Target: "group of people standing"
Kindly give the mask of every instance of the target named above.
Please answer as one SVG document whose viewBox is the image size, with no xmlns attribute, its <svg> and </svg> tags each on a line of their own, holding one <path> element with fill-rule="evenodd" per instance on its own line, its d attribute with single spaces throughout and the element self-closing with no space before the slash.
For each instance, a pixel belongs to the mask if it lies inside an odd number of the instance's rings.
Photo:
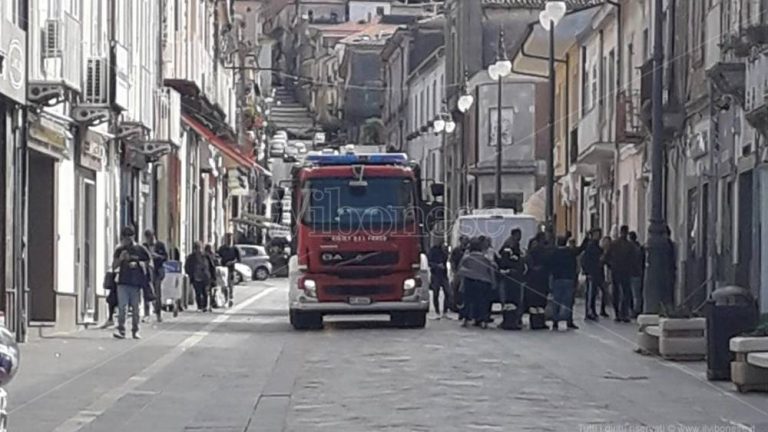
<svg viewBox="0 0 768 432">
<path fill-rule="evenodd" d="M 599 320 L 598 316 L 608 317 L 608 298 L 612 299 L 615 321 L 628 322 L 642 311 L 643 283 L 645 264 L 645 248 L 637 241 L 637 235 L 626 226 L 621 226 L 618 238 L 604 237 L 600 228 L 592 229 L 580 246 L 569 233 L 553 239 L 542 231 L 532 237 L 525 252 L 521 246 L 522 232 L 516 228 L 512 230 L 509 237 L 497 251 L 492 248 L 490 239 L 482 236 L 470 239 L 463 236 L 450 253 L 442 242 L 431 249 L 429 255 L 434 306 L 438 316 L 445 316 L 448 310 L 457 311 L 465 326 L 471 322 L 484 329 L 492 320 L 490 316 L 492 303 L 502 303 L 502 329 L 521 329 L 523 315 L 528 313 L 530 329 L 546 328 L 547 307 L 552 321 L 551 330 L 557 330 L 561 322 L 571 329 L 578 329 L 573 319 L 573 308 L 581 271 L 586 277 L 586 320 Z M 447 262 L 450 262 L 453 273 L 452 283 L 448 282 Z M 444 296 L 442 315 L 439 306 L 439 294 L 442 289 Z M 601 296 L 601 308 L 599 316 L 596 310 L 597 297 Z M 675 247 L 668 239 L 669 247 Z"/>
<path fill-rule="evenodd" d="M 116 248 L 111 269 L 105 277 L 105 287 L 109 292 L 107 297 L 108 319 L 103 328 L 110 327 L 114 322 L 114 311 L 118 310 L 118 318 L 114 338 L 125 339 L 127 314 L 131 312 L 131 334 L 134 339 L 140 339 L 139 327 L 140 321 L 139 307 L 143 300 L 145 322 L 149 320 L 151 304 L 158 322 L 162 322 L 162 283 L 165 276 L 165 264 L 169 259 L 168 249 L 164 243 L 158 240 L 152 230 L 146 230 L 144 234 L 144 242 L 140 244 L 135 241 L 135 230 L 131 227 L 126 227 L 121 230 L 120 245 Z M 216 266 L 221 265 L 229 268 L 229 278 L 226 289 L 226 302 L 231 306 L 234 300 L 232 279 L 235 269 L 235 263 L 240 262 L 240 252 L 233 244 L 231 234 L 227 234 L 225 244 L 214 254 L 212 245 L 202 246 L 202 242 L 195 242 L 192 253 L 185 258 L 184 270 L 194 288 L 197 306 L 199 311 L 210 311 L 211 288 L 216 281 Z M 178 259 L 178 252 L 170 258 Z"/>
<path fill-rule="evenodd" d="M 214 305 L 214 300 L 212 296 L 212 289 L 217 283 L 216 268 L 222 266 L 228 269 L 225 293 L 226 297 L 225 302 L 230 308 L 233 304 L 234 299 L 233 295 L 234 287 L 233 281 L 235 270 L 235 264 L 241 261 L 240 251 L 234 246 L 231 234 L 227 234 L 223 245 L 214 253 L 213 248 L 209 243 L 203 247 L 201 242 L 194 242 L 192 252 L 187 257 L 184 264 L 184 271 L 193 286 L 198 311 L 205 312 L 211 312 Z"/>
</svg>

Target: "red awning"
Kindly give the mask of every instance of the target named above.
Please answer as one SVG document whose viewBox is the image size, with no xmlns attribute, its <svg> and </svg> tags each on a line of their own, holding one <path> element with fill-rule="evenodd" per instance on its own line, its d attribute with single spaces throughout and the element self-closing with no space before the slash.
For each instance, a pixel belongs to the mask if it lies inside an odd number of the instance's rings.
<svg viewBox="0 0 768 432">
<path fill-rule="evenodd" d="M 226 139 L 219 137 L 212 131 L 204 125 L 190 116 L 182 114 L 182 121 L 186 124 L 198 134 L 204 138 L 220 151 L 228 158 L 245 167 L 255 168 L 263 174 L 272 176 L 270 172 L 256 162 L 253 157 L 246 155 L 236 147 L 234 143 Z"/>
</svg>

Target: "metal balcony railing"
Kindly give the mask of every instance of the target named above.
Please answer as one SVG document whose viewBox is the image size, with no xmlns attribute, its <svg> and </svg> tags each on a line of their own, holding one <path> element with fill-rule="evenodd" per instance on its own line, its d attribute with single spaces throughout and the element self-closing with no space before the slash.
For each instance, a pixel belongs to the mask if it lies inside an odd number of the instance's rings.
<svg viewBox="0 0 768 432">
<path fill-rule="evenodd" d="M 617 141 L 624 143 L 640 142 L 643 138 L 643 127 L 641 113 L 641 97 L 639 89 L 630 91 L 622 90 L 617 95 L 616 123 Z"/>
</svg>

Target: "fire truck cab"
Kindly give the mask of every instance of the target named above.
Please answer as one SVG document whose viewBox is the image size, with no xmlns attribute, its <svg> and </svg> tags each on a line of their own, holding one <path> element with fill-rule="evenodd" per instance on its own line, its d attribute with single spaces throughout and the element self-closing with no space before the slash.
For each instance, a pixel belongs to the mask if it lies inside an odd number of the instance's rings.
<svg viewBox="0 0 768 432">
<path fill-rule="evenodd" d="M 306 157 L 304 163 L 295 167 L 292 174 L 292 201 L 293 253 L 289 262 L 289 306 L 291 323 L 295 329 L 322 329 L 324 315 L 365 314 L 388 314 L 394 324 L 403 327 L 424 327 L 429 306 L 429 272 L 424 247 L 424 209 L 418 165 L 411 163 L 404 154 L 349 154 L 311 154 Z"/>
</svg>

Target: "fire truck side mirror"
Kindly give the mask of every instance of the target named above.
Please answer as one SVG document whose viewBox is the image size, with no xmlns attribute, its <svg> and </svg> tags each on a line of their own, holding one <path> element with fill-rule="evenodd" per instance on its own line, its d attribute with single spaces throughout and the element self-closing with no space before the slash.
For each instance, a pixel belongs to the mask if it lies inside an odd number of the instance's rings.
<svg viewBox="0 0 768 432">
<path fill-rule="evenodd" d="M 445 192 L 445 185 L 442 183 L 433 183 L 430 185 L 430 189 L 431 195 L 435 198 L 436 198 L 444 196 Z"/>
</svg>

